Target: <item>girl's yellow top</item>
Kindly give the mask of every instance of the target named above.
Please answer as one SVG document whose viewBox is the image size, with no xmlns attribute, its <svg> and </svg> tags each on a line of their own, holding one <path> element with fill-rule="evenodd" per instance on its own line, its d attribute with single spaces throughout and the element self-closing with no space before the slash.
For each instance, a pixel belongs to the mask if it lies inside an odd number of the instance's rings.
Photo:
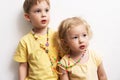
<svg viewBox="0 0 120 80">
<path fill-rule="evenodd" d="M 92 50 L 89 50 L 88 52 L 89 58 L 87 62 L 82 64 L 78 63 L 74 66 L 69 69 L 69 76 L 70 80 L 98 80 L 97 69 L 100 64 L 101 64 L 102 60 L 101 56 L 98 54 L 96 54 L 96 52 Z M 68 55 L 66 55 L 61 59 L 60 63 L 61 61 L 61 65 L 62 64 L 65 66 L 67 66 L 75 64 L 75 61 L 73 59 L 69 59 Z"/>
</svg>

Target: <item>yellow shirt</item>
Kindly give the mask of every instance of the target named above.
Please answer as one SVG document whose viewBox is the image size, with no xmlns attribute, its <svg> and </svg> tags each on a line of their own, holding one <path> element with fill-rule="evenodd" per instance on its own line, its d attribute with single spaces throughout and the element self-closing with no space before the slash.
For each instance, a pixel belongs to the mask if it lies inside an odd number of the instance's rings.
<svg viewBox="0 0 120 80">
<path fill-rule="evenodd" d="M 97 69 L 100 64 L 102 61 L 101 56 L 100 56 L 93 51 L 94 50 L 89 50 L 88 54 L 89 56 L 89 58 L 87 62 L 82 64 L 78 63 L 70 69 L 69 68 L 70 73 L 69 74 L 70 80 L 98 80 Z M 69 66 L 75 63 L 73 59 L 69 59 L 68 56 L 69 55 L 65 55 L 61 60 L 61 64 L 63 64 L 65 66 Z"/>
<path fill-rule="evenodd" d="M 49 45 L 48 50 L 49 50 L 48 54 L 46 53 L 44 49 L 40 47 L 40 44 L 44 45 L 45 49 L 46 48 L 45 44 L 47 41 L 47 34 L 39 36 L 35 34 L 34 36 L 34 33 L 32 31 L 23 37 L 20 41 L 16 50 L 16 54 L 14 56 L 14 60 L 18 62 L 27 62 L 29 66 L 28 71 L 28 73 L 27 80 L 58 80 L 58 77 L 55 71 L 52 70 L 51 66 L 51 62 L 52 62 L 54 67 L 56 67 L 56 60 L 58 57 L 58 53 L 55 47 L 57 46 L 54 44 L 55 40 L 53 39 L 55 39 L 53 35 L 54 35 L 54 32 L 53 31 L 49 29 L 49 35 L 48 33 L 49 41 Z"/>
</svg>

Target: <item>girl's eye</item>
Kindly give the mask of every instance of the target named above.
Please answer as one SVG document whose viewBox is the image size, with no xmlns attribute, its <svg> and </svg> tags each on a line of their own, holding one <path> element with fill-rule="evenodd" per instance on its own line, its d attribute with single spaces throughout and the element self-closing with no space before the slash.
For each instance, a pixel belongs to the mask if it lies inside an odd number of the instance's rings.
<svg viewBox="0 0 120 80">
<path fill-rule="evenodd" d="M 83 34 L 83 37 L 86 37 L 87 35 L 88 34 Z"/>
<path fill-rule="evenodd" d="M 73 37 L 73 39 L 77 39 L 79 37 Z"/>
</svg>

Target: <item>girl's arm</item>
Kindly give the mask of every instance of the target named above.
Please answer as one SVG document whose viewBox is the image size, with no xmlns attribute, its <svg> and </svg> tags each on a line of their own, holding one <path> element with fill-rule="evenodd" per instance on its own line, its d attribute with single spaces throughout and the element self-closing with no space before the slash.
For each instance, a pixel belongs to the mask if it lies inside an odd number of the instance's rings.
<svg viewBox="0 0 120 80">
<path fill-rule="evenodd" d="M 69 80 L 68 72 L 67 72 L 63 69 L 60 67 L 59 68 L 59 72 L 63 74 L 60 74 L 60 80 Z"/>
<path fill-rule="evenodd" d="M 19 66 L 19 80 L 25 80 L 25 79 L 27 75 L 27 71 L 28 65 L 25 61 L 25 63 L 20 63 Z"/>
<path fill-rule="evenodd" d="M 101 80 L 107 80 L 107 77 L 102 63 L 98 66 L 97 75 L 98 73 L 98 79 Z"/>
</svg>

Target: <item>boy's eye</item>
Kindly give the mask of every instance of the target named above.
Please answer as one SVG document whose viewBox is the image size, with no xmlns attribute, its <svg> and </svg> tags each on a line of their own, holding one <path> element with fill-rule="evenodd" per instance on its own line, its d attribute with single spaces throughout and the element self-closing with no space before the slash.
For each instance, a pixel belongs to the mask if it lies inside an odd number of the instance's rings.
<svg viewBox="0 0 120 80">
<path fill-rule="evenodd" d="M 41 12 L 41 10 L 39 9 L 34 12 L 37 13 Z"/>
<path fill-rule="evenodd" d="M 47 12 L 49 12 L 49 9 L 44 10 Z"/>
</svg>

